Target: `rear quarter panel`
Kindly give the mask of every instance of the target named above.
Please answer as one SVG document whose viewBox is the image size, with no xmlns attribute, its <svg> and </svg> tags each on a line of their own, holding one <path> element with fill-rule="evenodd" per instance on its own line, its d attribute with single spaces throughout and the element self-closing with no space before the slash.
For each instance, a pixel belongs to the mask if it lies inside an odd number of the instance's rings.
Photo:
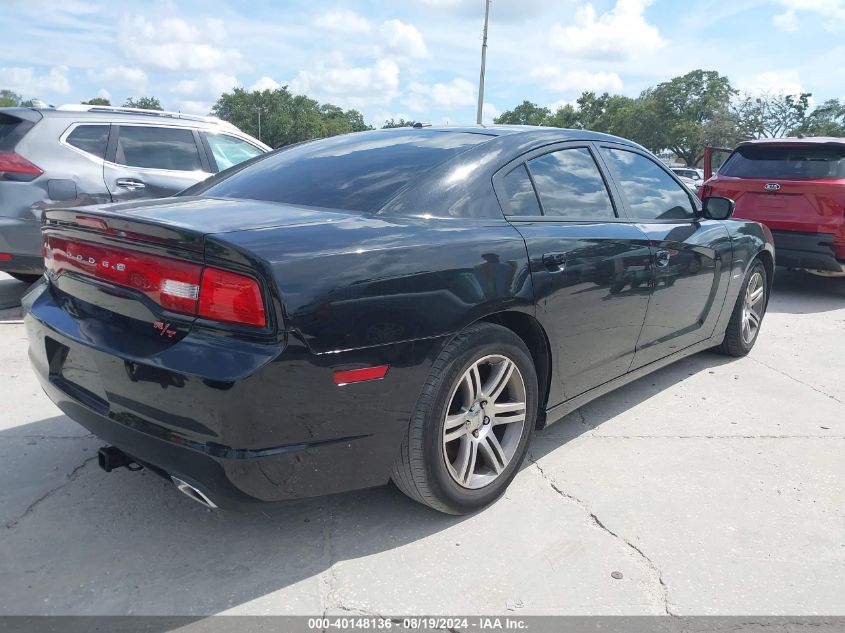
<svg viewBox="0 0 845 633">
<path fill-rule="evenodd" d="M 282 308 L 284 328 L 300 336 L 312 351 L 319 354 L 445 336 L 489 314 L 509 310 L 533 311 L 533 295 L 525 246 L 520 234 L 503 219 L 390 218 L 382 216 L 352 215 L 338 222 L 273 228 L 214 235 L 207 237 L 206 255 L 209 262 L 219 259 L 256 265 L 273 284 Z"/>
</svg>

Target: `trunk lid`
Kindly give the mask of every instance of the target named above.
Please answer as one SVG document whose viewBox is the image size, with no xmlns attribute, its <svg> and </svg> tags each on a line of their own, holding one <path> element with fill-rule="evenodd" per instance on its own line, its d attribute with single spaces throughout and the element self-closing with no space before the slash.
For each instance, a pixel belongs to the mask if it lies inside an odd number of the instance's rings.
<svg viewBox="0 0 845 633">
<path fill-rule="evenodd" d="M 348 213 L 301 208 L 259 201 L 180 197 L 92 207 L 46 210 L 43 231 L 46 265 L 52 289 L 67 314 L 89 324 L 88 331 L 103 345 L 103 337 L 109 338 L 108 347 L 145 346 L 156 352 L 183 339 L 199 320 L 207 327 L 211 318 L 245 334 L 256 335 L 271 332 L 276 320 L 269 310 L 270 274 L 265 262 L 247 252 L 238 252 L 237 248 L 223 250 L 206 244 L 206 235 L 283 226 L 330 222 L 349 217 Z M 213 301 L 208 301 L 210 283 L 218 292 Z"/>
</svg>

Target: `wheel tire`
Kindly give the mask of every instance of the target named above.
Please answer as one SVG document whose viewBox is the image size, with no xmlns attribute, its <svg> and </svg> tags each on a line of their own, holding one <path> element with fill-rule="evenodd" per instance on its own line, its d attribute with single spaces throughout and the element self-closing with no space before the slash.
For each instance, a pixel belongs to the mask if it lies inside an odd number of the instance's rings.
<svg viewBox="0 0 845 633">
<path fill-rule="evenodd" d="M 437 358 L 425 383 L 392 471 L 391 479 L 401 491 L 414 500 L 445 513 L 459 515 L 473 512 L 491 503 L 502 495 L 523 462 L 536 421 L 538 402 L 537 376 L 530 353 L 522 340 L 507 328 L 489 323 L 481 323 L 469 327 L 454 338 Z M 514 363 L 524 386 L 525 402 L 525 417 L 518 443 L 509 462 L 490 483 L 478 488 L 464 487 L 457 482 L 447 466 L 448 454 L 445 446 L 444 427 L 448 411 L 460 389 L 464 389 L 463 377 L 476 362 L 482 361 L 489 356 L 500 356 Z M 474 441 L 468 436 L 456 441 L 462 446 L 463 440 Z M 497 426 L 493 423 L 488 429 L 488 435 Z"/>
<path fill-rule="evenodd" d="M 735 357 L 741 357 L 747 355 L 753 347 L 759 334 L 768 301 L 768 277 L 766 268 L 761 261 L 757 259 L 747 273 L 739 292 L 723 341 L 716 349 L 723 354 Z M 748 293 L 748 286 L 755 275 L 759 275 L 760 283 L 763 291 L 760 299 L 759 320 L 757 327 L 749 341 L 743 333 L 743 323 Z"/>
<path fill-rule="evenodd" d="M 27 284 L 32 284 L 39 280 L 43 275 L 29 274 L 7 272 L 8 275 L 17 280 L 23 282 Z"/>
</svg>

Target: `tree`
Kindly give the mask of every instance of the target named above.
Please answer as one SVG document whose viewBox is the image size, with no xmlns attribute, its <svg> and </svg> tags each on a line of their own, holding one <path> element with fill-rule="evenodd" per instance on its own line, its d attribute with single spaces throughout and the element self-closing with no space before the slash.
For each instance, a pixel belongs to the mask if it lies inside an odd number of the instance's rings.
<svg viewBox="0 0 845 633">
<path fill-rule="evenodd" d="M 5 88 L 0 91 L 0 107 L 18 107 L 21 101 L 21 96 L 14 92 Z"/>
<path fill-rule="evenodd" d="M 834 98 L 823 103 L 810 113 L 800 125 L 790 131 L 790 135 L 845 137 L 845 102 Z"/>
<path fill-rule="evenodd" d="M 736 92 L 732 87 L 727 77 L 715 71 L 696 70 L 661 84 L 646 92 L 639 98 L 652 100 L 654 111 L 660 124 L 659 142 L 672 151 L 689 165 L 696 165 L 703 157 L 703 151 L 707 141 L 705 132 L 710 122 L 722 115 Z"/>
<path fill-rule="evenodd" d="M 273 90 L 251 91 L 236 87 L 231 93 L 224 93 L 213 106 L 212 112 L 215 116 L 232 123 L 245 132 L 276 148 L 305 140 L 371 129 L 363 120 L 363 115 L 356 109 L 345 110 L 332 104 L 322 104 L 303 95 L 293 95 L 286 85 Z M 259 120 L 261 129 L 259 134 Z"/>
<path fill-rule="evenodd" d="M 542 107 L 532 102 L 526 100 L 512 110 L 503 112 L 500 116 L 494 119 L 494 123 L 501 124 L 532 125 L 537 126 L 548 124 L 551 116 L 550 108 Z"/>
<path fill-rule="evenodd" d="M 742 135 L 747 138 L 775 138 L 784 136 L 794 130 L 802 127 L 807 117 L 811 93 L 802 93 L 798 95 L 774 94 L 764 93 L 758 96 L 746 95 L 734 105 L 734 111 L 738 119 L 738 124 Z"/>
<path fill-rule="evenodd" d="M 135 108 L 151 110 L 163 110 L 159 100 L 155 97 L 141 97 L 137 99 L 130 97 L 124 102 L 123 107 Z"/>
<path fill-rule="evenodd" d="M 410 120 L 405 120 L 404 118 L 400 118 L 397 120 L 391 117 L 389 120 L 385 120 L 384 124 L 381 129 L 401 128 L 406 127 L 411 127 L 414 125 L 414 121 Z"/>
<path fill-rule="evenodd" d="M 111 106 L 110 100 L 102 97 L 96 97 L 86 101 L 80 102 L 84 105 L 103 106 Z M 136 105 L 137 106 L 127 106 L 130 107 L 141 107 Z"/>
</svg>

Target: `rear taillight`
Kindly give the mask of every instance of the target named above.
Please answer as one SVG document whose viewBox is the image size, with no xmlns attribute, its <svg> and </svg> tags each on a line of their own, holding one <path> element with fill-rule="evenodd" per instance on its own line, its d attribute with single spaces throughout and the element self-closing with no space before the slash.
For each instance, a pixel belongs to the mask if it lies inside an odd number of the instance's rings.
<svg viewBox="0 0 845 633">
<path fill-rule="evenodd" d="M 142 293 L 167 310 L 218 321 L 261 327 L 266 326 L 266 315 L 260 287 L 255 279 L 243 275 L 170 258 L 48 235 L 44 243 L 45 268 L 56 276 L 68 271 L 138 291 Z"/>
<path fill-rule="evenodd" d="M 0 152 L 0 179 L 23 181 L 30 181 L 44 173 L 38 166 L 37 166 L 14 152 Z"/>
<path fill-rule="evenodd" d="M 199 316 L 213 320 L 262 327 L 266 325 L 265 311 L 260 288 L 256 280 L 250 277 L 206 266 L 203 273 L 199 296 Z"/>
</svg>

